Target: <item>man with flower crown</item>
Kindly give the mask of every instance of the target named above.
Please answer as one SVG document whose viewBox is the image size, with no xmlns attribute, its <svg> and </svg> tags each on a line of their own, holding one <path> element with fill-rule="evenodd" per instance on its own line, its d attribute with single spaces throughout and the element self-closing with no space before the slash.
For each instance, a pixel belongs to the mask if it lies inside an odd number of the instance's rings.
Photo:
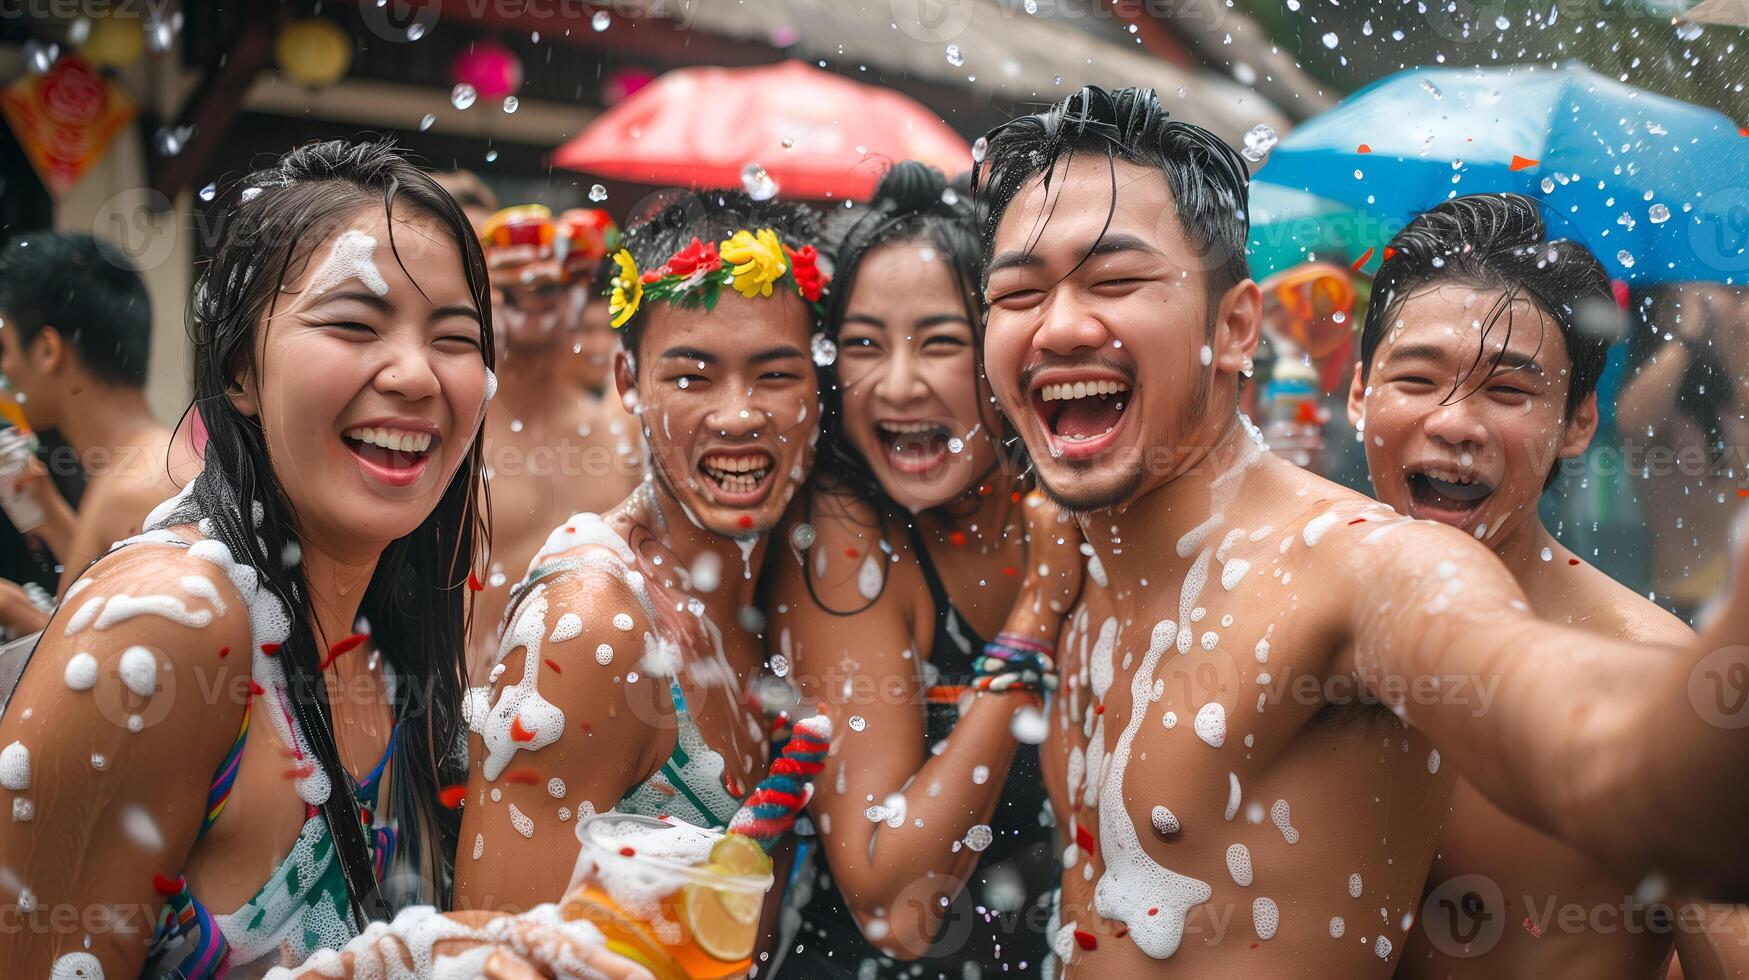
<svg viewBox="0 0 1749 980">
<path fill-rule="evenodd" d="M 611 809 L 722 829 L 765 770 L 772 722 L 756 592 L 770 549 L 783 561 L 791 546 L 768 537 L 808 473 L 818 432 L 817 324 L 826 279 L 817 266 L 818 215 L 803 205 L 711 192 L 677 194 L 666 207 L 627 228 L 625 247 L 614 254 L 608 305 L 623 346 L 614 363 L 615 391 L 643 429 L 650 478 L 618 506 L 600 515 L 579 512 L 556 527 L 511 595 L 501 644 L 467 701 L 471 762 L 455 888 L 459 908 L 524 909 L 565 891 L 580 848 L 572 827 L 586 815 Z"/>
</svg>

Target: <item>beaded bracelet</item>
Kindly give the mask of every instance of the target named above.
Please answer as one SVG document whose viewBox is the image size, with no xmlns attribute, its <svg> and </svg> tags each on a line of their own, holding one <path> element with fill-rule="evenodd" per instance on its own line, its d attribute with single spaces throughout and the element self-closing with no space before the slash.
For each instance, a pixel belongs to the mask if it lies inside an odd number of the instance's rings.
<svg viewBox="0 0 1749 980">
<path fill-rule="evenodd" d="M 1057 684 L 1052 648 L 1021 634 L 1003 632 L 984 646 L 983 654 L 974 661 L 975 688 L 996 692 L 1018 690 L 1037 692 L 1056 689 Z"/>
</svg>

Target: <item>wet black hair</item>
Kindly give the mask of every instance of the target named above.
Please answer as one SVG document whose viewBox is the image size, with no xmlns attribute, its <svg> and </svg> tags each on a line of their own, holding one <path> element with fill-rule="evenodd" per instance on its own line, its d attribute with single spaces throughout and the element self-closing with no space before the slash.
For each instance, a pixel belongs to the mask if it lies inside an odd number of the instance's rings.
<svg viewBox="0 0 1749 980">
<path fill-rule="evenodd" d="M 151 314 L 149 296 L 138 269 L 120 247 L 87 234 L 55 232 L 32 232 L 9 241 L 0 251 L 0 312 L 7 328 L 17 329 L 22 348 L 51 326 L 66 340 L 87 372 L 101 381 L 138 388 L 145 385 L 151 340 Z"/>
<path fill-rule="evenodd" d="M 1615 334 L 1597 328 L 1590 318 L 1595 311 L 1616 309 L 1609 277 L 1595 256 L 1583 245 L 1568 239 L 1551 240 L 1535 201 L 1515 193 L 1467 195 L 1446 201 L 1414 218 L 1387 246 L 1388 257 L 1375 278 L 1360 340 L 1360 369 L 1363 382 L 1371 371 L 1373 355 L 1411 293 L 1432 283 L 1449 282 L 1502 293 L 1482 318 L 1482 342 L 1503 320 L 1508 341 L 1515 326 L 1511 310 L 1515 299 L 1530 298 L 1560 329 L 1571 363 L 1564 413 L 1567 417 L 1596 388 Z M 1476 362 L 1453 381 L 1448 400 L 1473 380 L 1478 388 L 1498 366 L 1498 356 L 1482 371 L 1481 341 Z"/>
<path fill-rule="evenodd" d="M 236 376 L 254 365 L 257 335 L 268 328 L 284 284 L 295 282 L 320 246 L 353 221 L 373 212 L 433 222 L 453 241 L 471 298 L 482 319 L 481 350 L 487 368 L 494 363 L 487 274 L 478 238 L 455 200 L 389 142 L 357 143 L 336 140 L 305 145 L 241 180 L 241 202 L 226 214 L 218 247 L 193 291 L 190 331 L 194 347 L 194 405 L 208 433 L 204 468 L 167 524 L 207 523 L 203 529 L 245 563 L 290 612 L 290 632 L 279 651 L 299 724 L 334 790 L 325 809 L 355 916 L 362 919 L 388 916 L 391 897 L 444 904 L 458 829 L 454 813 L 440 802 L 441 787 L 466 780 L 461 714 L 470 603 L 466 578 L 489 533 L 483 504 L 482 451 L 477 439 L 433 512 L 414 531 L 384 549 L 359 607 L 392 674 L 391 709 L 398 727 L 387 813 L 401 826 L 396 877 L 379 890 L 352 794 L 353 780 L 341 764 L 320 663 L 328 646 L 342 638 L 315 636 L 303 564 L 282 558 L 298 539 L 299 517 L 282 490 L 259 420 L 242 414 L 226 393 Z M 389 248 L 395 250 L 393 221 L 389 222 Z M 257 525 L 249 517 L 257 507 L 263 516 Z"/>
<path fill-rule="evenodd" d="M 1448 200 L 1417 216 L 1391 240 L 1374 282 L 1360 337 L 1360 375 L 1363 383 L 1370 374 L 1374 354 L 1411 293 L 1434 283 L 1456 283 L 1501 293 L 1482 315 L 1476 359 L 1453 380 L 1445 402 L 1472 394 L 1494 374 L 1515 329 L 1514 308 L 1519 298 L 1528 298 L 1561 330 L 1570 363 L 1563 419 L 1570 420 L 1575 409 L 1597 388 L 1615 333 L 1597 327 L 1599 316 L 1613 314 L 1616 308 L 1609 276 L 1594 255 L 1583 245 L 1568 239 L 1551 240 L 1536 202 L 1520 194 L 1500 193 L 1468 195 Z M 1504 321 L 1505 334 L 1498 354 L 1483 368 L 1488 337 Z M 1543 484 L 1546 491 L 1561 473 L 1553 462 Z"/>
<path fill-rule="evenodd" d="M 976 333 L 981 322 L 982 251 L 973 207 L 968 197 L 953 189 L 941 172 L 921 162 L 903 161 L 893 166 L 880 181 L 868 206 L 841 236 L 832 253 L 835 287 L 826 296 L 823 334 L 836 346 L 859 265 L 871 250 L 887 245 L 906 242 L 926 243 L 942 257 L 960 291 L 965 317 Z M 897 514 L 899 509 L 888 501 L 869 465 L 844 433 L 843 394 L 834 371 L 821 390 L 821 439 L 815 464 L 816 483 L 830 492 L 848 492 L 884 514 Z M 984 421 L 993 433 L 1002 430 L 999 415 L 993 411 Z M 981 345 L 976 345 L 981 370 Z"/>
<path fill-rule="evenodd" d="M 971 185 L 981 208 L 984 258 L 990 260 L 997 228 L 1014 197 L 1036 177 L 1049 189 L 1058 166 L 1080 152 L 1160 170 L 1165 175 L 1185 236 L 1203 258 L 1207 290 L 1212 299 L 1250 277 L 1246 250 L 1249 228 L 1247 201 L 1249 172 L 1242 158 L 1216 135 L 1192 123 L 1172 119 L 1151 88 L 1127 88 L 1111 91 L 1090 84 L 1042 112 L 1021 116 L 993 128 L 986 134 L 984 156 L 972 175 Z M 1028 236 L 1029 250 L 1046 230 L 1042 221 Z M 1116 206 L 1115 173 L 1111 208 Z M 1211 327 L 1215 313 L 1211 302 Z"/>
<path fill-rule="evenodd" d="M 799 202 L 780 200 L 756 201 L 744 192 L 723 190 L 691 191 L 670 190 L 660 193 L 642 207 L 626 226 L 623 244 L 641 272 L 659 267 L 695 237 L 706 243 L 719 243 L 740 230 L 772 229 L 783 244 L 793 248 L 821 244 L 821 217 L 815 209 Z M 619 330 L 625 350 L 635 356 L 646 318 L 643 306 Z M 611 255 L 605 263 L 613 264 Z"/>
</svg>

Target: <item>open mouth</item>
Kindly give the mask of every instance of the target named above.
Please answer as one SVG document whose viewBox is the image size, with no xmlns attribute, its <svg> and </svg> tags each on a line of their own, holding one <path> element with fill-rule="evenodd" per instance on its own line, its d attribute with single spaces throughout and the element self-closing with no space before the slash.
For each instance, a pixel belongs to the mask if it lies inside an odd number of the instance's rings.
<svg viewBox="0 0 1749 980">
<path fill-rule="evenodd" d="M 762 449 L 742 449 L 706 452 L 696 467 L 719 504 L 734 507 L 745 507 L 757 505 L 765 498 L 774 481 L 775 459 L 770 453 Z"/>
<path fill-rule="evenodd" d="M 902 473 L 917 474 L 928 472 L 945 461 L 949 453 L 950 432 L 947 426 L 927 421 L 879 421 L 875 426 L 877 436 L 893 469 Z"/>
<path fill-rule="evenodd" d="M 1067 381 L 1049 381 L 1035 387 L 1033 395 L 1035 409 L 1051 441 L 1052 455 L 1061 457 L 1084 458 L 1093 455 L 1111 442 L 1125 415 L 1131 385 L 1125 381 L 1107 377 Z"/>
<path fill-rule="evenodd" d="M 1439 467 L 1428 467 L 1406 473 L 1406 481 L 1410 495 L 1410 516 L 1420 519 L 1429 519 L 1455 526 L 1464 527 L 1471 523 L 1493 492 L 1495 488 L 1472 473 Z"/>
<path fill-rule="evenodd" d="M 344 430 L 342 441 L 368 476 L 391 486 L 406 486 L 416 481 L 430 463 L 441 437 L 433 432 L 381 426 L 358 426 Z"/>
</svg>

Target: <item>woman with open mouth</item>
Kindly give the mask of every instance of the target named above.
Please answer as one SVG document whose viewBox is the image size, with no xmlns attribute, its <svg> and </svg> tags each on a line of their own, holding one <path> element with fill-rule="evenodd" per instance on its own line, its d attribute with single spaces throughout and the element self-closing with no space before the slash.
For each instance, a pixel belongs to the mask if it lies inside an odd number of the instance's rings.
<svg viewBox="0 0 1749 980">
<path fill-rule="evenodd" d="M 403 902 L 439 902 L 446 890 L 456 830 L 445 784 L 455 782 L 470 564 L 484 539 L 479 428 L 493 385 L 487 285 L 480 246 L 458 204 L 388 143 L 306 145 L 249 177 L 194 296 L 195 408 L 208 434 L 202 473 L 147 520 L 148 532 L 118 545 L 83 573 L 42 636 L 0 726 L 0 778 L 12 805 L 12 822 L 0 841 L 0 899 L 26 915 L 60 909 L 116 910 L 105 926 L 18 928 L 0 939 L 9 976 L 206 978 L 319 959 L 323 977 L 372 962 L 369 950 L 336 951 Z M 402 929 L 392 943 L 415 963 L 458 952 L 508 957 L 497 942 L 616 963 L 587 932 L 528 920 L 503 920 L 491 935 L 462 917 L 442 928 Z"/>
<path fill-rule="evenodd" d="M 769 593 L 774 669 L 790 670 L 804 700 L 822 702 L 841 736 L 810 806 L 817 837 L 810 854 L 821 883 L 792 895 L 802 921 L 779 972 L 786 976 L 963 976 L 963 968 L 1035 970 L 1049 949 L 1041 928 L 1058 871 L 1036 746 L 1044 734 L 1038 699 L 1053 680 L 1051 655 L 1061 618 L 1079 590 L 1079 537 L 1002 456 L 1005 425 L 994 409 L 977 352 L 980 249 L 971 206 L 933 168 L 907 161 L 894 167 L 837 250 L 825 338 L 837 347 L 836 383 L 823 392 L 823 437 L 812 486 L 787 531 L 797 561 L 781 562 Z"/>
</svg>

